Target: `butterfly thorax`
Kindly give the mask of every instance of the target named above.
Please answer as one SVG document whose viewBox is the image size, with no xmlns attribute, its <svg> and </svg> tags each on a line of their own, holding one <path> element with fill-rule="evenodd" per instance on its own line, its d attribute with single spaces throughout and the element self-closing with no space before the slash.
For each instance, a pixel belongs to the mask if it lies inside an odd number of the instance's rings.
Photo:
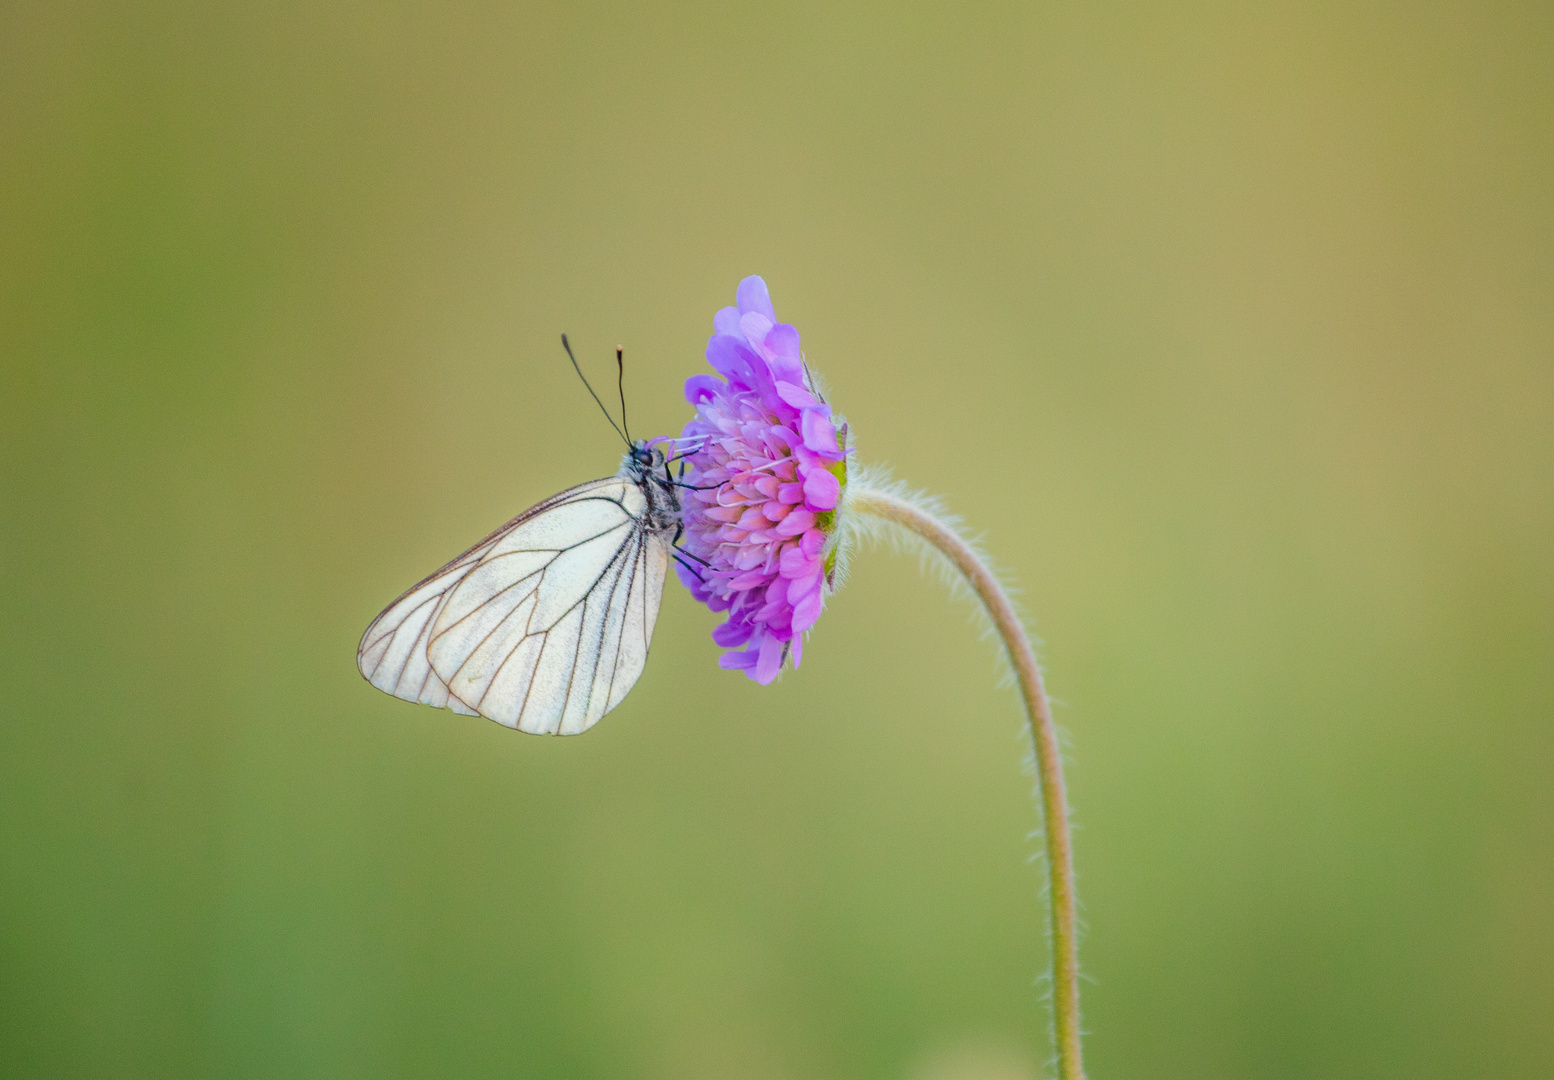
<svg viewBox="0 0 1554 1080">
<path fill-rule="evenodd" d="M 669 472 L 664 452 L 638 439 L 624 457 L 617 476 L 634 482 L 647 500 L 647 509 L 642 518 L 647 527 L 656 530 L 671 530 L 679 527 L 681 512 L 680 503 Z"/>
</svg>

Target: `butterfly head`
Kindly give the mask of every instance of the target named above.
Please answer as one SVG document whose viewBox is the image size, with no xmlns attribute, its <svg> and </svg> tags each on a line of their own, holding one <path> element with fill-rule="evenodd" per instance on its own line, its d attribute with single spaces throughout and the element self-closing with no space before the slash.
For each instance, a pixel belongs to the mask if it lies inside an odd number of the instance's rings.
<svg viewBox="0 0 1554 1080">
<path fill-rule="evenodd" d="M 630 444 L 630 448 L 623 457 L 618 476 L 631 479 L 639 484 L 650 483 L 656 485 L 665 484 L 668 480 L 665 451 L 645 441 L 635 440 Z"/>
<path fill-rule="evenodd" d="M 664 466 L 666 458 L 662 449 L 649 445 L 645 440 L 637 440 L 632 442 L 624 463 L 635 471 L 648 472 L 656 471 Z"/>
</svg>

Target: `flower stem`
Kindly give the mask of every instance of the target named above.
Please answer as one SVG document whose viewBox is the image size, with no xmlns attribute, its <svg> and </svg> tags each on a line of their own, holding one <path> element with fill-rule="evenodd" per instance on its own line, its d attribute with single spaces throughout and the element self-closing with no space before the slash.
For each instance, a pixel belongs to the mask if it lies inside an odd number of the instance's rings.
<svg viewBox="0 0 1554 1080">
<path fill-rule="evenodd" d="M 1054 1032 L 1060 1080 L 1083 1080 L 1079 1011 L 1074 872 L 1059 744 L 1041 674 L 1030 640 L 1007 594 L 987 564 L 957 531 L 925 508 L 900 495 L 854 482 L 847 489 L 847 510 L 905 528 L 943 554 L 964 577 L 986 609 L 1007 650 L 1025 704 L 1034 745 L 1050 881 Z"/>
</svg>

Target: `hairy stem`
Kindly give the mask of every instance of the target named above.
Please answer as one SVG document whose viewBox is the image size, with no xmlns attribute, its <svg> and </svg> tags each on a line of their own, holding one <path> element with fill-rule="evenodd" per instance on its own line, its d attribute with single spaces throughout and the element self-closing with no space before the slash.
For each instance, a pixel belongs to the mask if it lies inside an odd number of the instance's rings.
<svg viewBox="0 0 1554 1080">
<path fill-rule="evenodd" d="M 853 482 L 847 490 L 847 511 L 876 518 L 910 531 L 945 556 L 964 577 L 986 609 L 1005 647 L 1025 704 L 1034 745 L 1050 882 L 1053 1014 L 1059 1077 L 1063 1080 L 1083 1080 L 1079 1010 L 1074 874 L 1064 781 L 1054 722 L 1033 648 L 1010 599 L 989 567 L 954 529 L 925 508 L 900 495 Z"/>
</svg>

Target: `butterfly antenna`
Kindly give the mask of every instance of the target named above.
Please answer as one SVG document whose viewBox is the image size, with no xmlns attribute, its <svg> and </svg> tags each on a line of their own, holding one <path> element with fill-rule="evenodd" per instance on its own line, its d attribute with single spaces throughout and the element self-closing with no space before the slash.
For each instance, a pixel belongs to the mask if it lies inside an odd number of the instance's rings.
<svg viewBox="0 0 1554 1080">
<path fill-rule="evenodd" d="M 604 413 L 611 425 L 630 447 L 631 442 L 617 425 L 583 374 L 579 365 L 572 351 L 566 334 L 562 333 L 561 338 L 563 346 L 577 373 L 591 395 Z"/>
<path fill-rule="evenodd" d="M 618 391 L 622 408 L 622 426 L 625 430 L 625 434 L 628 444 L 631 443 L 629 432 L 629 424 L 627 423 L 626 404 L 624 396 L 623 383 L 624 374 L 623 367 L 623 347 L 618 344 L 616 352 L 618 371 Z"/>
</svg>

